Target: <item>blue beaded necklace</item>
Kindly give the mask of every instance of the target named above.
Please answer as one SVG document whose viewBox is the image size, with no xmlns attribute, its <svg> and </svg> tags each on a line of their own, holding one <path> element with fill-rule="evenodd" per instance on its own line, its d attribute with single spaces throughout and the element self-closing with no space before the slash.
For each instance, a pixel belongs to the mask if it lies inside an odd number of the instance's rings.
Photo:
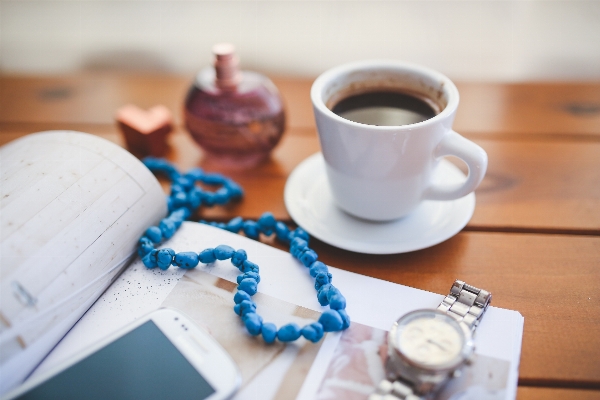
<svg viewBox="0 0 600 400">
<path fill-rule="evenodd" d="M 291 342 L 303 337 L 312 342 L 317 342 L 328 332 L 346 330 L 350 325 L 350 320 L 345 310 L 346 300 L 339 290 L 331 284 L 332 276 L 325 264 L 319 261 L 316 252 L 308 247 L 309 235 L 299 227 L 292 231 L 281 221 L 276 221 L 271 212 L 264 213 L 257 221 L 247 220 L 237 217 L 226 223 L 199 221 L 235 233 L 242 231 L 247 237 L 258 240 L 261 233 L 268 236 L 274 234 L 279 241 L 290 246 L 290 253 L 304 265 L 315 280 L 318 301 L 323 306 L 329 305 L 329 309 L 322 313 L 319 320 L 301 328 L 293 322 L 278 328 L 272 323 L 266 322 L 256 312 L 256 305 L 251 298 L 256 292 L 260 281 L 259 266 L 248 260 L 246 251 L 242 249 L 236 250 L 226 245 L 220 245 L 214 248 L 208 248 L 199 253 L 193 252 L 185 252 L 175 253 L 171 248 L 155 249 L 155 245 L 171 238 L 184 221 L 190 217 L 200 206 L 224 205 L 230 201 L 240 199 L 243 195 L 243 189 L 232 180 L 220 174 L 206 173 L 197 167 L 182 175 L 172 164 L 163 159 L 147 158 L 142 161 L 153 173 L 166 175 L 171 181 L 171 193 L 167 198 L 168 216 L 160 221 L 159 225 L 148 228 L 139 241 L 138 253 L 144 265 L 150 269 L 158 267 L 162 270 L 168 269 L 171 265 L 186 269 L 193 269 L 200 263 L 209 264 L 219 260 L 230 259 L 232 264 L 242 272 L 237 278 L 237 292 L 234 296 L 234 312 L 240 316 L 249 333 L 256 336 L 261 335 L 266 343 L 272 343 L 277 339 L 282 342 Z M 221 186 L 216 191 L 211 192 L 196 186 L 196 182 Z"/>
</svg>

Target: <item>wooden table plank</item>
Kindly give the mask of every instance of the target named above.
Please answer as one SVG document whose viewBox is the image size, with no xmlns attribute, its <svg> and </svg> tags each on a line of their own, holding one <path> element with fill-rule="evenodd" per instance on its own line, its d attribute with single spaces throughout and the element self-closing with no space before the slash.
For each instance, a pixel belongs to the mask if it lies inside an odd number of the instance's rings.
<svg viewBox="0 0 600 400">
<path fill-rule="evenodd" d="M 174 113 L 177 123 L 181 122 L 180 118 L 184 96 L 192 77 L 157 75 L 137 75 L 90 74 L 53 77 L 5 76 L 0 77 L 0 122 L 99 124 L 112 124 L 116 109 L 128 103 L 133 103 L 143 108 L 148 108 L 157 104 L 164 104 Z"/>
<path fill-rule="evenodd" d="M 173 111 L 177 123 L 181 125 L 181 111 L 187 88 L 193 80 L 193 75 L 182 76 L 133 74 L 90 74 L 84 75 L 38 77 L 11 75 L 0 76 L 0 122 L 111 124 L 116 108 L 130 102 L 144 108 L 163 103 Z M 600 82 L 580 84 L 567 83 L 503 84 L 481 83 L 459 83 L 457 85 L 461 94 L 461 102 L 454 127 L 459 132 L 469 137 L 483 135 L 496 138 L 520 137 L 527 135 L 571 136 L 576 134 L 600 141 Z M 285 100 L 288 113 L 288 127 L 293 128 L 315 128 L 309 92 L 313 79 L 288 78 L 273 78 Z"/>
<path fill-rule="evenodd" d="M 533 135 L 553 135 L 560 136 L 578 134 L 600 138 L 600 82 L 594 83 L 526 83 L 504 84 L 457 83 L 461 98 L 454 128 L 460 133 L 475 133 L 497 138 L 507 138 L 507 133 L 511 136 Z"/>
<path fill-rule="evenodd" d="M 438 293 L 445 293 L 449 282 L 458 278 L 493 292 L 493 305 L 519 311 L 526 319 L 520 369 L 520 381 L 529 385 L 554 385 L 600 387 L 600 318 L 600 296 L 598 290 L 600 286 L 600 237 L 556 235 L 463 232 L 449 240 L 431 248 L 405 254 L 378 256 L 354 253 L 335 248 L 315 240 L 312 246 L 326 264 L 354 272 Z"/>
<path fill-rule="evenodd" d="M 517 389 L 517 399 L 520 400 L 596 400 L 600 399 L 600 391 L 596 390 L 567 389 L 549 388 L 522 387 L 522 386 Z"/>
<path fill-rule="evenodd" d="M 468 226 L 472 229 L 487 230 L 522 230 L 595 234 L 600 234 L 600 150 L 600 142 L 582 142 L 559 140 L 547 141 L 531 140 L 479 140 L 474 140 L 487 151 L 489 158 L 488 171 L 482 183 L 476 191 L 477 203 L 474 215 Z"/>
</svg>

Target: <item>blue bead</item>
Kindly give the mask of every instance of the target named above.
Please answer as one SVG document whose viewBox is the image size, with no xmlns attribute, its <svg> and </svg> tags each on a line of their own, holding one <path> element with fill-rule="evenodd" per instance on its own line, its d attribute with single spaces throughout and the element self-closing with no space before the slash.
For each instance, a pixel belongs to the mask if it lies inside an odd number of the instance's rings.
<svg viewBox="0 0 600 400">
<path fill-rule="evenodd" d="M 316 277 L 318 273 L 328 273 L 328 269 L 326 265 L 319 261 L 315 261 L 310 267 L 309 272 L 312 277 Z"/>
<path fill-rule="evenodd" d="M 338 294 L 341 295 L 341 292 L 335 286 L 331 285 L 330 285 L 328 290 L 327 292 L 328 302 L 332 302 L 331 301 L 333 297 L 334 296 Z"/>
<path fill-rule="evenodd" d="M 179 219 L 183 220 L 187 217 L 189 216 L 189 212 L 186 207 L 180 207 L 171 212 L 168 218 L 174 220 Z"/>
<path fill-rule="evenodd" d="M 186 191 L 192 188 L 194 181 L 185 176 L 181 176 L 175 180 L 173 184 L 181 186 Z"/>
<path fill-rule="evenodd" d="M 267 344 L 273 343 L 275 340 L 277 336 L 277 327 L 272 323 L 264 323 L 262 326 L 261 332 L 264 340 Z"/>
<path fill-rule="evenodd" d="M 175 183 L 173 183 L 171 187 L 171 192 L 170 192 L 172 196 L 178 193 L 184 193 L 186 192 L 184 188 L 181 186 Z"/>
<path fill-rule="evenodd" d="M 308 233 L 303 230 L 302 228 L 298 227 L 291 233 L 291 237 L 294 238 L 301 238 L 308 242 L 309 241 L 309 237 Z"/>
<path fill-rule="evenodd" d="M 208 248 L 199 253 L 199 261 L 205 264 L 209 264 L 215 262 L 216 258 L 214 254 L 214 249 L 210 248 Z"/>
<path fill-rule="evenodd" d="M 308 243 L 307 241 L 301 238 L 293 238 L 290 243 L 290 249 L 299 249 L 302 251 L 307 248 Z"/>
<path fill-rule="evenodd" d="M 253 279 L 258 283 L 260 283 L 260 277 L 258 273 L 254 272 L 249 272 L 238 275 L 237 280 L 238 285 L 242 280 L 247 278 L 252 279 Z"/>
<path fill-rule="evenodd" d="M 233 248 L 227 245 L 219 245 L 214 249 L 214 253 L 215 257 L 219 260 L 225 260 L 231 258 L 235 251 Z"/>
<path fill-rule="evenodd" d="M 225 183 L 225 187 L 227 188 L 232 199 L 238 199 L 242 197 L 243 197 L 243 189 L 238 184 L 230 180 Z"/>
<path fill-rule="evenodd" d="M 323 326 L 319 322 L 315 322 L 302 328 L 301 333 L 303 337 L 310 341 L 314 343 L 318 342 L 323 337 L 324 333 Z"/>
<path fill-rule="evenodd" d="M 258 219 L 257 223 L 261 232 L 268 236 L 272 234 L 274 229 L 277 222 L 275 218 L 272 213 L 268 212 L 266 212 Z"/>
<path fill-rule="evenodd" d="M 189 209 L 185 208 L 179 211 L 183 212 L 182 213 L 184 217 L 184 219 L 188 219 L 192 213 Z"/>
<path fill-rule="evenodd" d="M 171 168 L 169 169 L 165 169 L 165 172 L 169 175 L 169 179 L 172 181 L 173 181 L 182 175 L 172 166 L 168 166 Z"/>
<path fill-rule="evenodd" d="M 178 178 L 180 175 L 176 169 L 164 159 L 160 159 L 151 157 L 146 157 L 143 161 L 147 168 L 154 172 L 158 172 L 163 173 L 169 176 L 172 181 Z"/>
<path fill-rule="evenodd" d="M 351 320 L 350 322 L 350 318 L 344 309 L 339 309 L 341 310 L 337 310 L 337 311 L 341 317 L 343 322 L 342 328 L 340 329 L 344 330 L 346 329 L 350 326 Z"/>
<path fill-rule="evenodd" d="M 277 338 L 282 342 L 291 342 L 297 340 L 301 335 L 300 328 L 297 324 L 293 323 L 288 324 L 283 326 L 278 330 L 277 334 Z"/>
<path fill-rule="evenodd" d="M 171 200 L 170 196 L 166 198 L 167 207 L 168 211 L 174 210 L 172 209 L 174 208 L 172 198 Z"/>
<path fill-rule="evenodd" d="M 202 203 L 209 207 L 213 206 L 215 203 L 215 197 L 213 193 L 205 191 L 203 191 L 202 194 Z"/>
<path fill-rule="evenodd" d="M 251 296 L 247 293 L 243 291 L 238 291 L 234 296 L 234 301 L 237 305 L 238 304 L 245 300 L 251 301 Z"/>
<path fill-rule="evenodd" d="M 235 217 L 227 223 L 227 227 L 226 228 L 227 230 L 235 233 L 239 232 L 242 228 L 243 224 L 243 218 L 239 217 Z"/>
<path fill-rule="evenodd" d="M 299 238 L 295 238 L 291 241 L 290 246 L 290 253 L 291 253 L 293 257 L 298 258 L 300 257 L 301 253 L 305 251 L 308 247 L 307 248 L 308 243 L 303 239 Z"/>
<path fill-rule="evenodd" d="M 248 331 L 252 335 L 257 335 L 261 333 L 262 323 L 262 317 L 255 313 L 248 313 L 242 317 L 242 321 L 243 321 Z"/>
<path fill-rule="evenodd" d="M 298 258 L 303 250 L 301 250 L 296 247 L 291 247 L 289 251 L 291 255 L 295 258 Z"/>
<path fill-rule="evenodd" d="M 275 230 L 276 236 L 278 240 L 285 243 L 289 242 L 289 236 L 290 232 L 289 229 L 285 223 L 281 222 L 277 222 L 275 226 Z"/>
<path fill-rule="evenodd" d="M 170 219 L 166 218 L 160 221 L 159 227 L 162 233 L 162 236 L 166 239 L 170 239 L 174 234 L 176 229 L 174 223 Z"/>
<path fill-rule="evenodd" d="M 247 260 L 247 254 L 245 250 L 241 249 L 239 249 L 232 255 L 231 259 L 231 263 L 238 268 L 243 264 L 243 262 Z"/>
<path fill-rule="evenodd" d="M 138 255 L 142 258 L 147 254 L 153 250 L 154 250 L 154 246 L 151 240 L 146 237 L 142 237 L 139 241 L 138 250 Z"/>
<path fill-rule="evenodd" d="M 249 313 L 254 313 L 256 310 L 256 304 L 250 300 L 242 300 L 239 304 L 234 305 L 234 311 L 239 315 L 243 316 Z"/>
<path fill-rule="evenodd" d="M 181 268 L 190 269 L 194 268 L 198 265 L 199 261 L 199 257 L 197 253 L 193 252 L 182 252 L 175 255 L 173 264 Z"/>
<path fill-rule="evenodd" d="M 202 203 L 202 197 L 201 190 L 197 188 L 192 188 L 187 197 L 187 206 L 194 210 L 198 208 Z"/>
<path fill-rule="evenodd" d="M 191 168 L 186 174 L 187 177 L 195 181 L 201 180 L 203 178 L 204 174 L 203 170 L 199 168 Z"/>
<path fill-rule="evenodd" d="M 160 243 L 162 239 L 162 234 L 161 229 L 155 226 L 152 226 L 146 230 L 145 235 L 148 239 L 154 243 Z"/>
<path fill-rule="evenodd" d="M 153 250 L 147 254 L 142 260 L 143 264 L 149 269 L 151 269 L 157 267 L 156 256 L 157 250 Z"/>
<path fill-rule="evenodd" d="M 138 247 L 138 251 L 137 252 L 138 256 L 142 259 L 154 248 L 152 247 L 148 248 L 140 245 L 140 247 Z"/>
<path fill-rule="evenodd" d="M 224 184 L 227 180 L 223 175 L 216 173 L 207 173 L 209 174 L 205 174 L 201 180 L 204 183 L 208 185 L 217 185 Z"/>
<path fill-rule="evenodd" d="M 326 310 L 321 316 L 318 321 L 322 325 L 325 332 L 329 332 L 338 331 L 342 329 L 344 322 L 341 317 L 339 313 L 335 310 Z"/>
<path fill-rule="evenodd" d="M 329 290 L 331 286 L 330 284 L 325 284 L 327 285 L 324 285 L 319 289 L 317 294 L 317 298 L 319 302 L 322 306 L 325 306 L 329 304 Z"/>
<path fill-rule="evenodd" d="M 214 198 L 215 204 L 226 204 L 229 200 L 229 194 L 227 189 L 223 187 L 216 190 L 214 194 Z"/>
<path fill-rule="evenodd" d="M 326 273 L 321 272 L 316 275 L 315 280 L 315 284 L 314 286 L 316 290 L 320 290 L 320 288 L 324 285 L 331 283 L 332 277 L 331 273 L 328 272 Z"/>
<path fill-rule="evenodd" d="M 156 254 L 156 261 L 157 265 L 161 270 L 165 270 L 169 268 L 173 260 L 173 257 L 175 253 L 172 249 L 168 248 L 163 249 L 159 250 Z"/>
<path fill-rule="evenodd" d="M 300 258 L 300 260 L 307 268 L 311 266 L 318 258 L 317 253 L 310 249 L 307 249 L 307 250 L 303 252 Z"/>
<path fill-rule="evenodd" d="M 246 292 L 251 296 L 253 296 L 257 291 L 257 281 L 251 278 L 246 278 L 242 280 L 241 281 L 237 289 L 242 290 Z"/>
<path fill-rule="evenodd" d="M 329 305 L 331 309 L 336 310 L 342 310 L 346 308 L 346 300 L 344 296 L 340 293 L 336 293 L 332 294 L 334 295 L 329 296 Z"/>
<path fill-rule="evenodd" d="M 243 229 L 244 233 L 248 238 L 255 239 L 255 240 L 259 238 L 259 228 L 257 223 L 253 221 L 249 220 L 246 220 L 243 225 Z"/>
<path fill-rule="evenodd" d="M 182 207 L 186 205 L 188 201 L 186 192 L 177 192 L 173 194 L 172 193 L 171 198 L 173 203 L 173 207 L 176 208 Z"/>
<path fill-rule="evenodd" d="M 240 303 L 236 303 L 233 308 L 234 311 L 237 315 L 241 315 L 241 307 Z"/>
<path fill-rule="evenodd" d="M 184 222 L 184 218 L 171 218 L 175 225 L 176 229 L 179 229 L 183 222 Z"/>
<path fill-rule="evenodd" d="M 182 220 L 182 221 L 186 219 L 190 216 L 190 212 L 187 208 L 183 207 L 175 210 L 170 214 L 168 218 L 174 221 L 175 220 Z"/>
<path fill-rule="evenodd" d="M 242 265 L 240 269 L 240 271 L 244 273 L 249 272 L 254 272 L 259 273 L 259 266 L 254 263 L 248 260 L 245 260 Z"/>
</svg>

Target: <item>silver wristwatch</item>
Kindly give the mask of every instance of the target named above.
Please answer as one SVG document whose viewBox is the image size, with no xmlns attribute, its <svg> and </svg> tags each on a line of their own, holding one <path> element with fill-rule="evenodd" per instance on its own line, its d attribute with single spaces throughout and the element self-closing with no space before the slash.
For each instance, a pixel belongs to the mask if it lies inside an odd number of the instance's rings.
<svg viewBox="0 0 600 400">
<path fill-rule="evenodd" d="M 379 385 L 375 393 L 370 396 L 368 400 L 412 400 L 429 399 L 450 379 L 458 374 L 461 368 L 471 361 L 474 351 L 473 333 L 491 301 L 492 294 L 457 280 L 452 285 L 450 292 L 436 309 L 423 309 L 410 312 L 398 319 L 391 328 L 388 338 L 388 357 L 386 363 L 386 378 Z"/>
</svg>

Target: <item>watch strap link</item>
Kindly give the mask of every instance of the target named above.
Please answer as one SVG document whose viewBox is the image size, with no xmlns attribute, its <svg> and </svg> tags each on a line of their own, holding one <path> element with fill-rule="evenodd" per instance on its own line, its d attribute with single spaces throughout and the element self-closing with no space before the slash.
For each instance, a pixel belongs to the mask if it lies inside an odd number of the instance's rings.
<svg viewBox="0 0 600 400">
<path fill-rule="evenodd" d="M 414 393 L 411 387 L 398 380 L 393 382 L 385 379 L 380 382 L 377 388 L 375 393 L 371 394 L 367 400 L 421 400 L 421 397 Z"/>
<path fill-rule="evenodd" d="M 492 297 L 491 293 L 485 290 L 469 285 L 462 281 L 456 280 L 453 284 L 449 293 L 444 299 L 437 309 L 445 312 L 456 319 L 457 321 L 465 323 L 471 330 L 475 329 L 479 323 L 490 302 Z"/>
</svg>

